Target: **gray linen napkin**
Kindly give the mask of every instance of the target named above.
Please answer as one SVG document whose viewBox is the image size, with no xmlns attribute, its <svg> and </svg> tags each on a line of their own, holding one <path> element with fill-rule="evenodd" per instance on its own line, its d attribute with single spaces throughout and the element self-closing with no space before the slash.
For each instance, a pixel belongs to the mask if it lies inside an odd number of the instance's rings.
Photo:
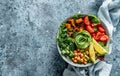
<svg viewBox="0 0 120 76">
<path fill-rule="evenodd" d="M 106 62 L 101 61 L 99 62 L 95 65 L 93 65 L 89 67 L 83 68 L 79 68 L 69 65 L 68 65 L 67 69 L 64 70 L 63 75 L 64 76 L 109 76 L 110 74 L 110 73 L 112 66 L 111 64 L 107 64 Z"/>
<path fill-rule="evenodd" d="M 115 28 L 119 23 L 120 25 L 120 0 L 104 0 L 102 4 L 99 9 L 97 14 L 100 19 L 107 25 L 107 28 L 110 28 L 108 30 L 110 34 L 111 39 L 112 37 L 112 34 L 114 30 L 115 32 Z M 103 61 L 101 61 L 96 64 L 89 67 L 83 68 L 79 68 L 69 65 L 68 66 L 64 71 L 63 74 L 63 76 L 89 76 L 87 75 L 92 76 L 109 76 L 111 71 L 112 65 L 107 63 Z M 112 39 L 111 40 L 110 46 L 109 51 L 110 49 L 109 53 L 110 55 L 112 48 Z"/>
</svg>

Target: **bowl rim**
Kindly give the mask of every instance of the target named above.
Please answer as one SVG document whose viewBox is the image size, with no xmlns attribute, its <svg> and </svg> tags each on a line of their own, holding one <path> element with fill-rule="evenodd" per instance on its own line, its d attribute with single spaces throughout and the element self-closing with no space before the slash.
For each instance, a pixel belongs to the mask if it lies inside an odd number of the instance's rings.
<svg viewBox="0 0 120 76">
<path fill-rule="evenodd" d="M 100 60 L 98 58 L 94 64 L 93 63 L 83 64 L 75 63 L 73 62 L 68 58 L 62 55 L 61 52 L 60 48 L 58 44 L 58 41 L 56 41 L 57 43 L 57 48 L 60 55 L 63 59 L 64 61 L 73 66 L 78 67 L 87 67 L 95 64 L 99 62 Z M 110 37 L 110 32 L 109 34 L 108 28 L 104 22 L 99 18 L 101 23 L 102 23 L 102 28 L 103 26 L 106 31 L 106 34 Z M 107 47 L 109 48 L 110 43 L 110 39 L 107 41 Z M 65 19 L 64 21 L 65 21 L 73 17 L 75 17 L 73 16 L 75 15 L 71 16 Z M 58 37 L 59 32 L 59 28 L 57 34 Z M 88 14 L 80 14 L 83 15 L 90 15 Z M 96 15 L 95 14 L 95 16 L 96 16 Z M 60 26 L 59 27 L 60 29 Z M 108 52 L 109 52 L 109 51 L 108 50 Z"/>
</svg>

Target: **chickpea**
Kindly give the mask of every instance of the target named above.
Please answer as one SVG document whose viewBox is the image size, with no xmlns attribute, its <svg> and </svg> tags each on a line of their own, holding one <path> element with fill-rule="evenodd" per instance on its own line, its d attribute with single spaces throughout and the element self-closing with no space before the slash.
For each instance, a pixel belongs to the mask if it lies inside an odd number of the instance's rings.
<svg viewBox="0 0 120 76">
<path fill-rule="evenodd" d="M 75 56 L 74 59 L 77 59 L 77 56 Z"/>
<path fill-rule="evenodd" d="M 87 64 L 87 62 L 82 62 L 85 64 Z"/>
<path fill-rule="evenodd" d="M 89 52 L 87 51 L 86 50 L 86 54 L 89 55 Z"/>
<path fill-rule="evenodd" d="M 70 59 L 73 61 L 75 58 Z"/>
<path fill-rule="evenodd" d="M 77 57 L 77 60 L 80 61 L 80 57 Z"/>
<path fill-rule="evenodd" d="M 82 52 L 80 56 L 83 57 L 84 56 Z"/>
<path fill-rule="evenodd" d="M 78 55 L 77 51 L 75 54 L 74 52 L 74 56 L 77 56 Z"/>
<path fill-rule="evenodd" d="M 73 62 L 77 63 L 77 60 L 75 59 L 74 58 Z"/>
<path fill-rule="evenodd" d="M 81 56 L 81 53 L 79 51 L 78 55 Z"/>
<path fill-rule="evenodd" d="M 87 59 L 85 58 L 84 57 L 84 61 L 87 62 Z"/>
<path fill-rule="evenodd" d="M 83 58 L 82 57 L 81 62 L 83 62 Z"/>
</svg>

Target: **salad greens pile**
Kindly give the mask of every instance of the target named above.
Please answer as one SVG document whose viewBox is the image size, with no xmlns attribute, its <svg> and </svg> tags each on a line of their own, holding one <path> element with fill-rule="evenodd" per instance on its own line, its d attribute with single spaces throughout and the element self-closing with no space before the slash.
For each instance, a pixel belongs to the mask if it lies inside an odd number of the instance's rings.
<svg viewBox="0 0 120 76">
<path fill-rule="evenodd" d="M 65 27 L 66 21 L 64 21 L 61 25 L 59 29 L 59 31 L 57 37 L 58 42 L 60 49 L 61 51 L 62 49 L 61 53 L 64 55 L 70 55 L 68 56 L 73 57 L 74 56 L 73 51 L 75 48 L 74 40 L 66 33 L 68 29 L 66 28 Z"/>
</svg>

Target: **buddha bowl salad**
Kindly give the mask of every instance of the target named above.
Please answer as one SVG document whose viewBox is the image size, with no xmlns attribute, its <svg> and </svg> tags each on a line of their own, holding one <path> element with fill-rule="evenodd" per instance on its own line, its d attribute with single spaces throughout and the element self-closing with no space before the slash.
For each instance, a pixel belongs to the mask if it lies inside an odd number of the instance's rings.
<svg viewBox="0 0 120 76">
<path fill-rule="evenodd" d="M 61 54 L 70 59 L 72 62 L 80 64 L 84 64 L 93 63 L 93 64 L 95 63 L 97 59 L 103 60 L 105 55 L 108 51 L 107 42 L 109 40 L 109 36 L 107 34 L 105 29 L 103 28 L 102 23 L 96 16 L 92 15 L 86 15 L 78 14 L 76 15 L 75 15 L 69 18 L 63 22 L 61 23 L 57 36 L 57 40 L 59 48 L 60 48 Z"/>
</svg>

